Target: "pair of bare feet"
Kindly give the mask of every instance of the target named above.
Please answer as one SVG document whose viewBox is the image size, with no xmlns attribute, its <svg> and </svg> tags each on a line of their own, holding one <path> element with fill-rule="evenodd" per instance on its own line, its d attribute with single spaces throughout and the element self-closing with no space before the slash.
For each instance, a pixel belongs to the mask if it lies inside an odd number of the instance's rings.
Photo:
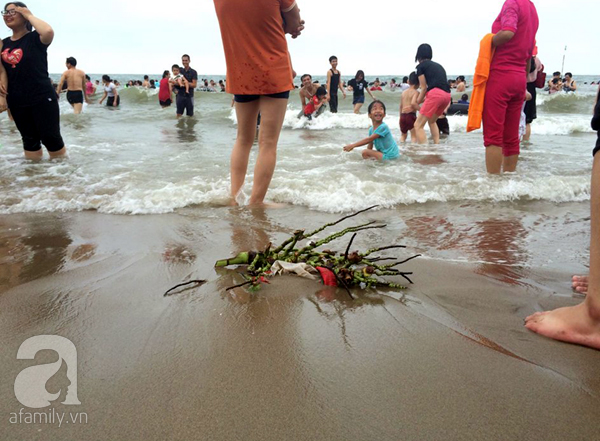
<svg viewBox="0 0 600 441">
<path fill-rule="evenodd" d="M 600 311 L 593 303 L 589 297 L 580 304 L 572 307 L 560 308 L 552 311 L 540 312 L 535 313 L 525 319 L 525 326 L 532 331 L 550 338 L 566 342 L 587 346 L 600 350 Z M 575 291 L 587 295 L 588 289 L 588 276 L 573 276 L 572 282 L 572 286 Z"/>
</svg>

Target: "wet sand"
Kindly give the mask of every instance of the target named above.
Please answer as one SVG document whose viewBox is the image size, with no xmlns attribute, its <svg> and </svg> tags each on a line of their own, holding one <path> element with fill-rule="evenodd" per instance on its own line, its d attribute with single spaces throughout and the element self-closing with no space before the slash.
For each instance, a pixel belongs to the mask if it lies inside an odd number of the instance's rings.
<svg viewBox="0 0 600 441">
<path fill-rule="evenodd" d="M 240 282 L 234 270 L 214 270 L 214 261 L 284 238 L 300 225 L 317 225 L 337 218 L 293 206 L 273 213 L 224 208 L 218 209 L 190 208 L 168 216 L 111 216 L 91 212 L 0 216 L 0 371 L 0 440 L 171 440 L 508 440 L 571 440 L 598 439 L 600 403 L 600 351 L 551 341 L 525 330 L 522 319 L 536 310 L 576 304 L 582 299 L 569 292 L 570 272 L 529 267 L 527 280 L 516 283 L 511 270 L 499 265 L 454 264 L 426 256 L 404 265 L 414 272 L 414 283 L 407 291 L 356 292 L 358 299 L 350 302 L 345 292 L 291 276 L 276 278 L 255 295 L 240 289 L 226 293 L 225 288 Z M 54 351 L 40 351 L 35 362 L 15 359 L 18 348 L 27 337 L 52 333 L 72 339 L 78 351 L 78 395 L 82 406 L 58 405 L 65 393 L 65 368 L 47 383 L 49 393 L 62 389 L 62 397 L 51 407 L 61 412 L 86 412 L 88 424 L 10 424 L 10 414 L 22 408 L 13 391 L 14 378 L 27 366 L 58 360 Z M 366 233 L 357 239 L 356 248 L 402 242 L 393 229 Z M 209 280 L 205 285 L 163 298 L 165 290 L 189 278 Z M 389 211 L 366 215 L 366 219 L 389 217 Z M 407 257 L 420 249 L 408 249 L 398 254 Z M 330 248 L 341 250 L 347 241 L 339 241 Z"/>
</svg>

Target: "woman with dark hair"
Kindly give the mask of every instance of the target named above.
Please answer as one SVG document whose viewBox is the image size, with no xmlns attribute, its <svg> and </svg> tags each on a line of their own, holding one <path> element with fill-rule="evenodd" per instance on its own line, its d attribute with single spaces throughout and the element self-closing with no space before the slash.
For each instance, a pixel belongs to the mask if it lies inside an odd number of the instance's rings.
<svg viewBox="0 0 600 441">
<path fill-rule="evenodd" d="M 5 24 L 12 30 L 12 36 L 4 39 L 0 47 L 2 63 L 8 78 L 7 103 L 23 141 L 25 157 L 29 159 L 40 159 L 43 153 L 40 145 L 44 144 L 51 158 L 61 157 L 67 154 L 60 132 L 60 115 L 56 92 L 53 88 L 48 73 L 47 50 L 54 37 L 54 32 L 51 26 L 33 15 L 23 2 L 8 2 L 2 12 Z"/>
<path fill-rule="evenodd" d="M 104 87 L 104 93 L 102 97 L 99 102 L 100 105 L 107 97 L 107 107 L 117 107 L 120 103 L 120 98 L 118 94 L 117 87 L 112 81 L 108 75 L 103 75 L 102 80 Z"/>
<path fill-rule="evenodd" d="M 158 96 L 160 107 L 165 108 L 171 106 L 172 102 L 172 90 L 173 84 L 169 82 L 170 76 L 170 71 L 166 69 L 163 73 L 162 78 L 159 85 L 159 92 Z"/>
<path fill-rule="evenodd" d="M 527 76 L 529 72 L 535 44 L 535 37 L 540 22 L 534 5 L 530 0 L 506 0 L 499 15 L 492 25 L 493 38 L 492 42 L 495 52 L 491 62 L 489 76 L 486 87 L 483 112 L 483 126 L 484 144 L 486 148 L 486 171 L 491 174 L 499 174 L 503 171 L 508 172 L 516 171 L 520 150 L 519 127 L 522 109 L 527 87 Z"/>
<path fill-rule="evenodd" d="M 432 47 L 428 44 L 421 44 L 418 49 L 415 59 L 418 63 L 416 71 L 420 86 L 420 92 L 417 100 L 418 104 L 424 103 L 419 110 L 419 114 L 414 126 L 417 142 L 424 145 L 427 141 L 424 127 L 428 122 L 434 143 L 438 145 L 440 138 L 440 132 L 437 123 L 438 118 L 443 116 L 451 101 L 450 89 L 445 69 L 439 64 L 432 61 Z"/>
<path fill-rule="evenodd" d="M 352 87 L 353 97 L 354 113 L 359 115 L 360 110 L 363 105 L 365 101 L 365 97 L 364 92 L 366 90 L 374 101 L 375 98 L 369 89 L 367 81 L 365 81 L 365 75 L 362 70 L 358 70 L 356 74 L 354 79 L 352 79 L 348 82 L 348 86 Z"/>
</svg>

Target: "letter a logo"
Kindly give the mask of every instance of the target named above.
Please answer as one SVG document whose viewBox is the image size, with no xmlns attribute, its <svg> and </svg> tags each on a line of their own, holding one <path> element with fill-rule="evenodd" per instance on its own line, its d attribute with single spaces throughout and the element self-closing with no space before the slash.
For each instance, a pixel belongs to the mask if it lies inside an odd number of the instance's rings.
<svg viewBox="0 0 600 441">
<path fill-rule="evenodd" d="M 70 382 L 65 399 L 61 404 L 70 405 L 80 405 L 77 395 L 77 352 L 73 343 L 65 337 L 51 335 L 42 335 L 32 337 L 23 342 L 17 353 L 17 359 L 34 359 L 39 350 L 53 350 L 58 353 L 59 359 L 54 363 L 28 367 L 20 372 L 15 379 L 14 388 L 15 395 L 19 402 L 28 408 L 41 408 L 46 407 L 59 398 L 61 391 L 55 394 L 49 393 L 46 389 L 46 382 L 57 373 L 64 361 L 67 366 L 67 377 Z"/>
</svg>

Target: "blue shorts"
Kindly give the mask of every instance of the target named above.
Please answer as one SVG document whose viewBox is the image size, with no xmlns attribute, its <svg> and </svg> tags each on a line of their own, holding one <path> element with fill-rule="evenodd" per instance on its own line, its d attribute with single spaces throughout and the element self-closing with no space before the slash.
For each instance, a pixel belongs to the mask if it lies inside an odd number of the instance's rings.
<svg viewBox="0 0 600 441">
<path fill-rule="evenodd" d="M 382 160 L 393 160 L 399 158 L 400 155 L 399 150 L 399 149 L 392 150 L 394 151 L 384 153 L 383 156 Z"/>
<path fill-rule="evenodd" d="M 354 97 L 353 101 L 353 105 L 354 105 L 358 103 L 364 103 L 365 101 L 365 97 L 363 94 L 362 96 Z"/>
<path fill-rule="evenodd" d="M 274 94 L 262 95 L 234 95 L 235 102 L 242 103 L 246 103 L 258 100 L 261 96 L 270 97 L 268 98 L 288 99 L 290 95 L 290 91 L 283 92 Z"/>
</svg>

